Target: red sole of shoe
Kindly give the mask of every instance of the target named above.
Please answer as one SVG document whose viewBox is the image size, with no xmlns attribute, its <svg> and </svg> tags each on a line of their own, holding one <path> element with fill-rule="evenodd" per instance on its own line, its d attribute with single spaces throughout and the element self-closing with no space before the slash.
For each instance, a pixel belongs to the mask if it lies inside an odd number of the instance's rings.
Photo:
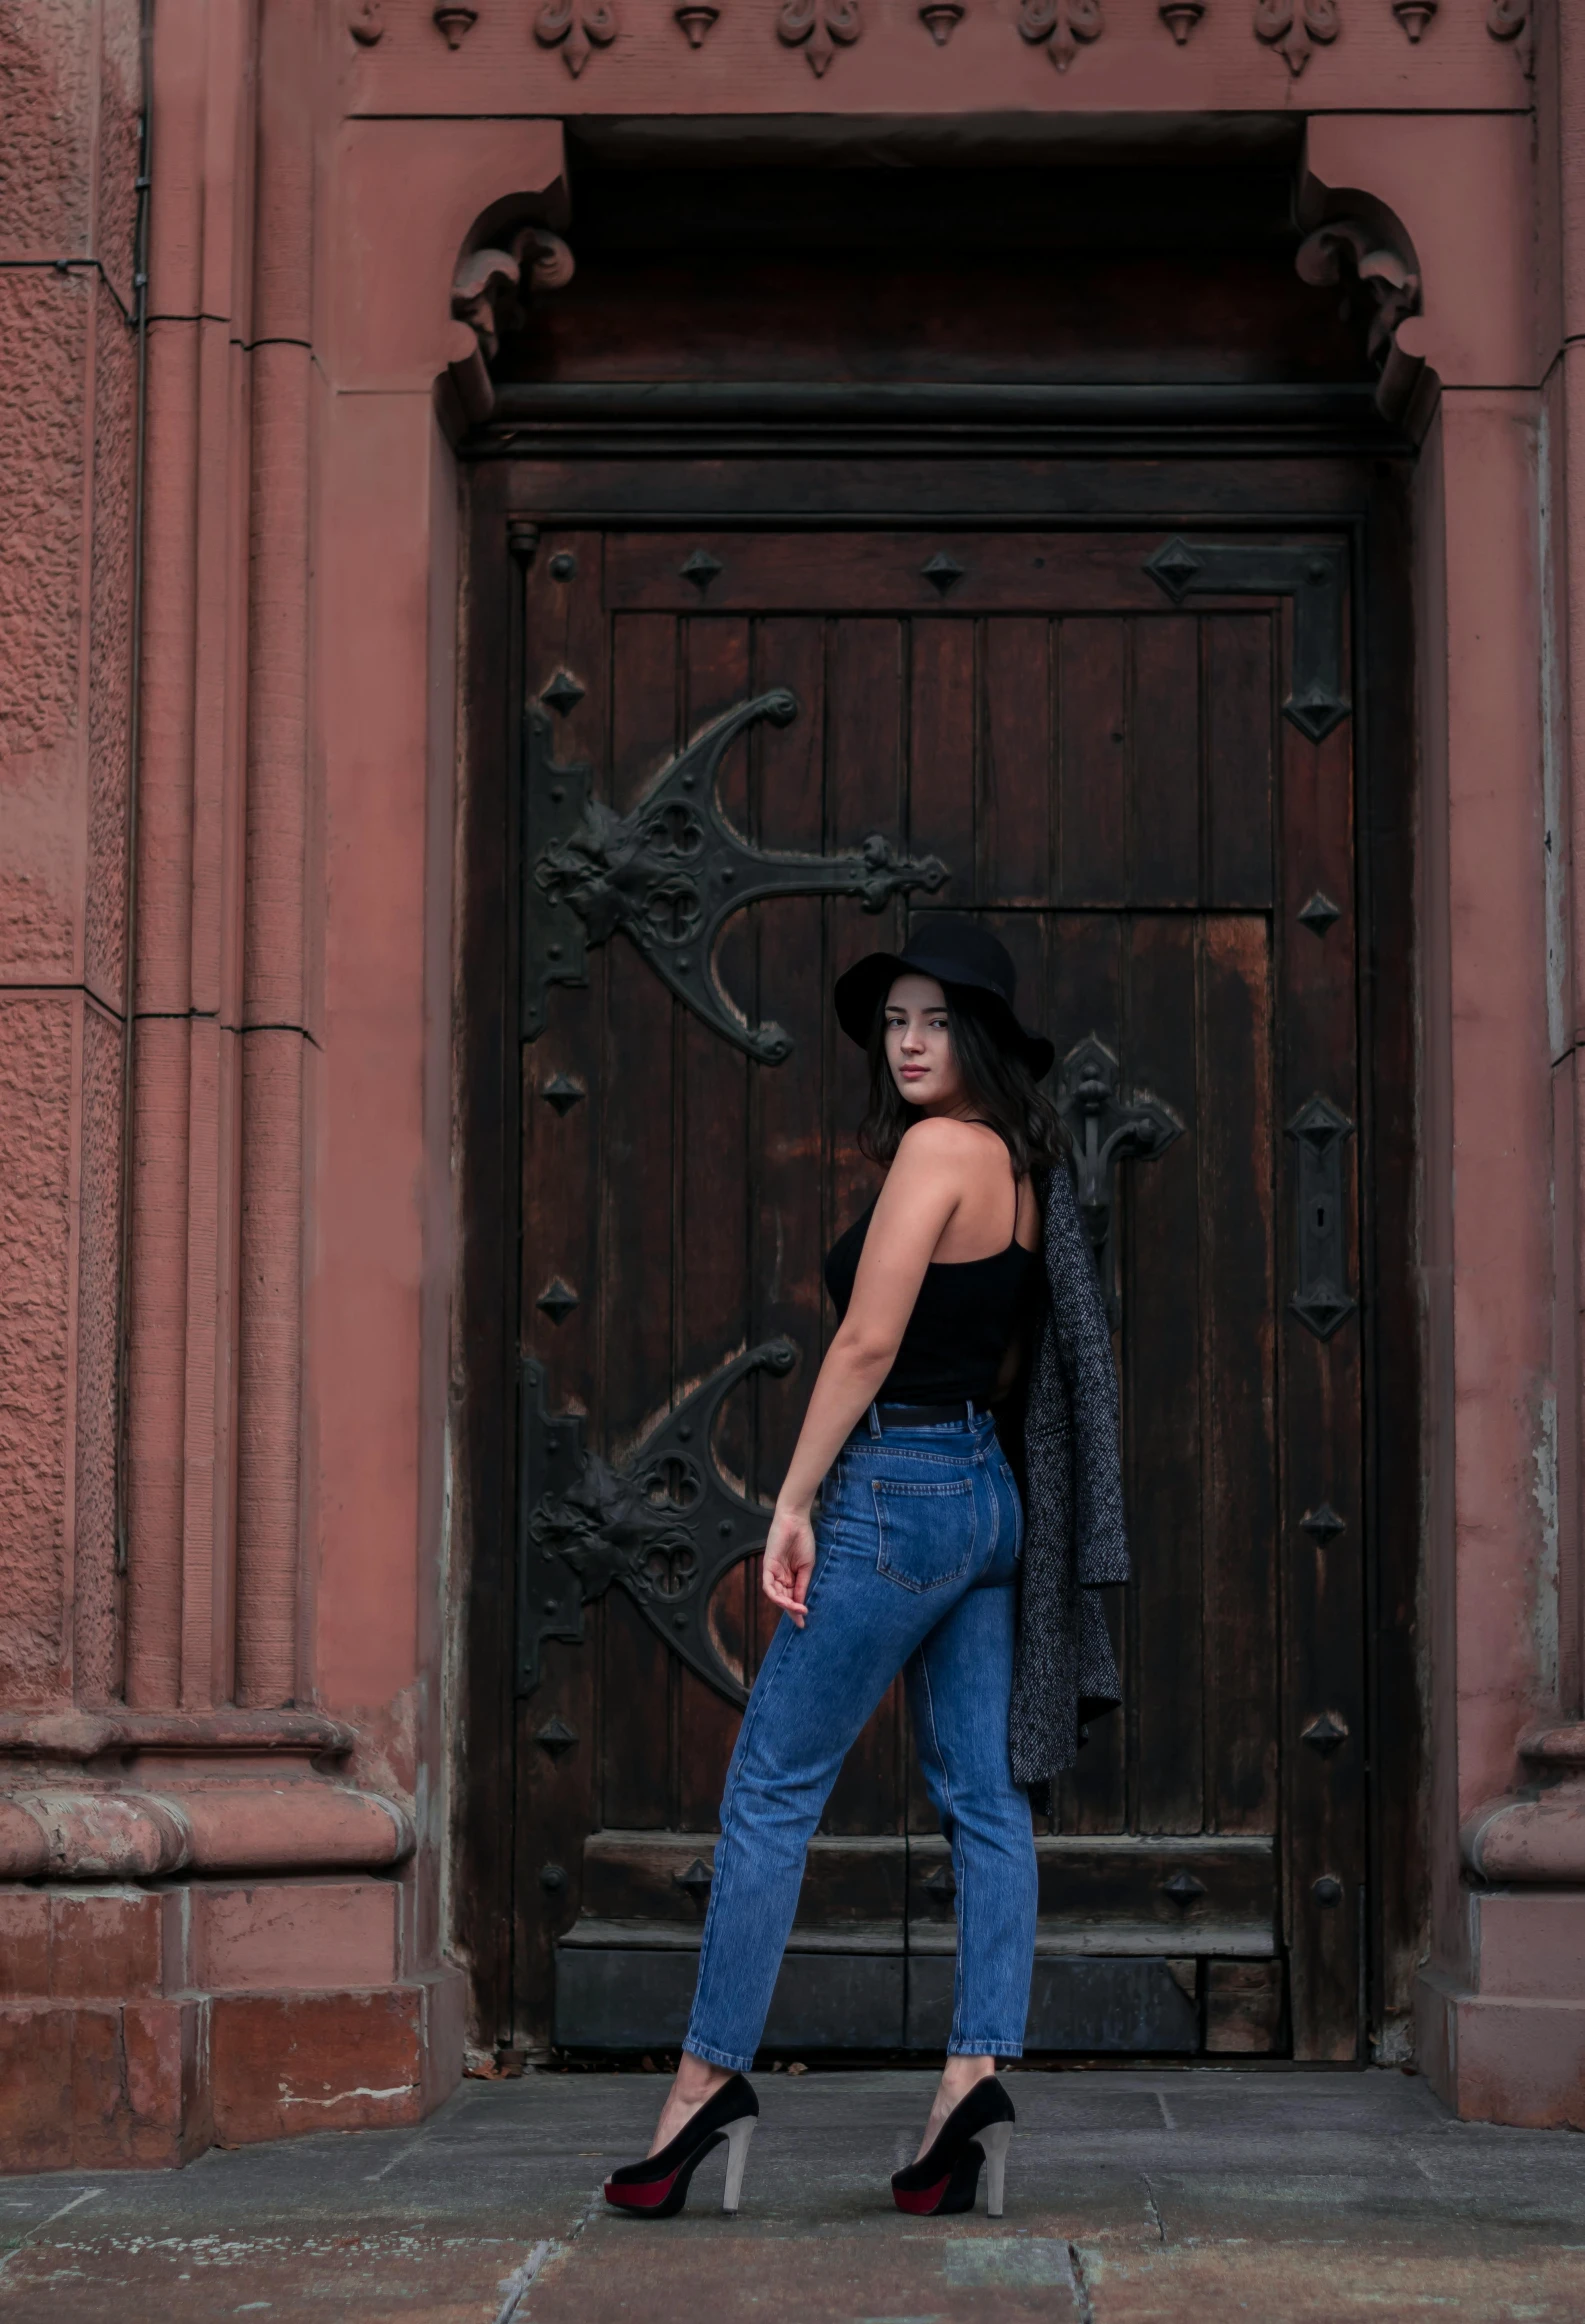
<svg viewBox="0 0 1585 2324">
<path fill-rule="evenodd" d="M 646 2211 L 658 2208 L 668 2200 L 679 2174 L 676 2170 L 663 2179 L 641 2184 L 605 2182 L 604 2193 L 607 2202 L 618 2208 Z"/>
<path fill-rule="evenodd" d="M 916 2190 L 893 2189 L 895 2206 L 901 2211 L 913 2215 L 928 2215 L 933 2213 L 946 2194 L 951 2183 L 951 2174 L 932 2188 Z"/>
</svg>

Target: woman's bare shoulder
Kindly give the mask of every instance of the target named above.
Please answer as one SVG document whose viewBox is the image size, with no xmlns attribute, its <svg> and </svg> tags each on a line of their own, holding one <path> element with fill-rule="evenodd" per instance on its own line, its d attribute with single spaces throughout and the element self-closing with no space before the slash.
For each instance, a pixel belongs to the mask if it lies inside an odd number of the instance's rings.
<svg viewBox="0 0 1585 2324">
<path fill-rule="evenodd" d="M 910 1125 L 899 1142 L 896 1160 L 901 1162 L 905 1156 L 936 1162 L 971 1161 L 989 1150 L 1004 1150 L 994 1132 L 988 1132 L 985 1126 L 946 1116 L 928 1116 Z"/>
</svg>

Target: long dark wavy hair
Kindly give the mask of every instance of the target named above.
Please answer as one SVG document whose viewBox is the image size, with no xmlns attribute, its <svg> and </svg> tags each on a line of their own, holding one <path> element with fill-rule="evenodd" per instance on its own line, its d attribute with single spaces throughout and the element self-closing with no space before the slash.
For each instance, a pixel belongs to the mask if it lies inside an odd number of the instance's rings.
<svg viewBox="0 0 1585 2324">
<path fill-rule="evenodd" d="M 951 1046 L 975 1114 L 998 1132 L 1006 1145 L 1017 1177 L 1066 1163 L 1071 1152 L 1070 1137 L 1051 1097 L 1038 1086 L 1025 1063 L 1003 1043 L 994 1004 L 985 1006 L 975 988 L 944 984 Z M 907 1129 L 925 1115 L 901 1095 L 887 1059 L 885 1047 L 885 995 L 877 1008 L 868 1043 L 870 1074 L 869 1107 L 857 1133 L 860 1150 L 878 1165 L 889 1166 Z"/>
</svg>

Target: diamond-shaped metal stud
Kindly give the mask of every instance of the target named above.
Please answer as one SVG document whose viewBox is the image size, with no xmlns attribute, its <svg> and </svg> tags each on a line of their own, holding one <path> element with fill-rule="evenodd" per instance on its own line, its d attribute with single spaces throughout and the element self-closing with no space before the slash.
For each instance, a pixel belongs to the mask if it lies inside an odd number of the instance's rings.
<svg viewBox="0 0 1585 2324">
<path fill-rule="evenodd" d="M 1296 917 L 1319 938 L 1323 938 L 1331 927 L 1341 916 L 1341 909 L 1323 891 L 1317 890 L 1299 911 Z"/>
<path fill-rule="evenodd" d="M 1356 1301 L 1330 1283 L 1320 1282 L 1304 1293 L 1294 1295 L 1290 1302 L 1291 1308 L 1321 1340 L 1329 1340 L 1344 1321 L 1355 1311 Z"/>
<path fill-rule="evenodd" d="M 577 1732 L 557 1715 L 552 1717 L 535 1735 L 534 1740 L 556 1764 L 577 1745 Z"/>
<path fill-rule="evenodd" d="M 1354 1126 L 1350 1119 L 1322 1095 L 1316 1093 L 1294 1115 L 1288 1126 L 1290 1133 L 1303 1140 L 1318 1152 L 1324 1152 L 1338 1137 L 1350 1134 Z"/>
<path fill-rule="evenodd" d="M 965 568 L 945 552 L 937 552 L 921 568 L 922 576 L 931 582 L 941 596 L 945 597 L 953 587 L 963 576 Z"/>
<path fill-rule="evenodd" d="M 1301 1739 L 1323 1757 L 1331 1756 L 1349 1736 L 1348 1726 L 1328 1712 L 1322 1712 L 1302 1729 Z"/>
<path fill-rule="evenodd" d="M 949 1867 L 943 1864 L 939 1866 L 923 1884 L 925 1890 L 931 1897 L 944 1904 L 952 1900 L 957 1893 L 955 1879 Z"/>
<path fill-rule="evenodd" d="M 1180 601 L 1197 576 L 1204 570 L 1204 563 L 1180 537 L 1175 537 L 1147 561 L 1145 568 L 1175 602 Z"/>
<path fill-rule="evenodd" d="M 674 1883 L 689 1893 L 698 1902 L 710 1889 L 713 1879 L 712 1869 L 696 1856 L 683 1871 L 674 1875 Z"/>
<path fill-rule="evenodd" d="M 1294 693 L 1283 704 L 1284 715 L 1312 742 L 1318 743 L 1348 716 L 1350 707 L 1348 700 L 1324 685 L 1313 683 L 1302 694 Z"/>
<path fill-rule="evenodd" d="M 541 1088 L 540 1095 L 562 1117 L 584 1098 L 586 1091 L 582 1083 L 561 1072 Z"/>
<path fill-rule="evenodd" d="M 1178 1906 L 1186 1908 L 1207 1892 L 1204 1884 L 1186 1870 L 1180 1870 L 1163 1884 L 1163 1891 Z"/>
<path fill-rule="evenodd" d="M 558 1326 L 579 1303 L 578 1295 L 558 1276 L 537 1299 L 536 1306 Z"/>
<path fill-rule="evenodd" d="M 1306 1512 L 1300 1521 L 1301 1528 L 1324 1544 L 1329 1541 L 1345 1529 L 1345 1520 L 1324 1500 L 1317 1508 Z"/>
<path fill-rule="evenodd" d="M 723 564 L 709 552 L 701 548 L 693 552 L 679 569 L 680 575 L 691 582 L 703 593 L 724 568 Z"/>
<path fill-rule="evenodd" d="M 562 669 L 557 671 L 552 679 L 542 692 L 540 699 L 560 715 L 565 716 L 584 698 L 586 690 L 569 671 Z"/>
</svg>

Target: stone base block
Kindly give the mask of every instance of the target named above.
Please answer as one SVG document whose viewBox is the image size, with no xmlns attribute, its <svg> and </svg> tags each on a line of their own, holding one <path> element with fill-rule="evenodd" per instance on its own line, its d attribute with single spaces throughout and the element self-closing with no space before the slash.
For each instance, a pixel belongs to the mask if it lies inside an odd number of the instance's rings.
<svg viewBox="0 0 1585 2324">
<path fill-rule="evenodd" d="M 218 1995 L 210 2004 L 210 2058 L 214 2134 L 217 2144 L 235 2146 L 307 2132 L 416 2124 L 461 2078 L 463 1977 L 455 1969 L 444 1969 L 379 1991 Z"/>
<path fill-rule="evenodd" d="M 1436 1970 L 1422 1971 L 1416 1986 L 1417 2044 L 1421 2068 L 1441 2098 L 1461 2119 L 1517 2126 L 1585 2128 L 1585 1996 L 1549 1999 L 1471 1991 Z"/>
<path fill-rule="evenodd" d="M 147 2168 L 181 2164 L 212 2143 L 202 2002 L 187 1999 L 126 2002 L 32 2002 L 0 2007 L 0 2170 Z"/>
<path fill-rule="evenodd" d="M 405 1893 L 396 1881 L 356 1877 L 158 1886 L 0 1888 L 0 2171 L 168 2166 L 182 2163 L 213 2143 L 239 2145 L 311 2130 L 417 2123 L 454 2089 L 462 2070 L 465 1985 L 456 1968 L 403 1973 Z"/>
</svg>

